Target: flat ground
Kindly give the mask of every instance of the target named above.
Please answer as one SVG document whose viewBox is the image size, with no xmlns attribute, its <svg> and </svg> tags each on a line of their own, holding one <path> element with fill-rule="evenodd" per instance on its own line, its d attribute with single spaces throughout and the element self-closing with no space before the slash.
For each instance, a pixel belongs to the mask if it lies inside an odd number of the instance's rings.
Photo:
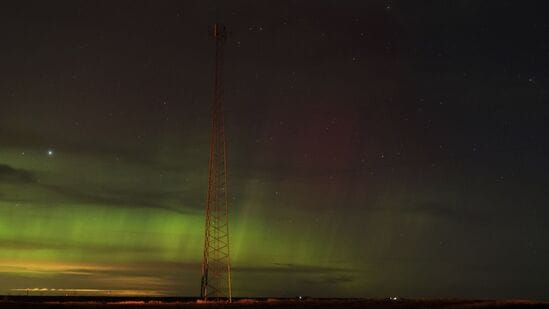
<svg viewBox="0 0 549 309">
<path fill-rule="evenodd" d="M 420 300 L 400 299 L 396 300 L 384 299 L 311 299 L 303 300 L 281 299 L 242 299 L 236 300 L 232 303 L 200 303 L 192 299 L 125 299 L 62 297 L 4 297 L 0 304 L 0 308 L 4 309 L 15 308 L 206 308 L 315 308 L 319 309 L 330 308 L 538 308 L 542 307 L 549 308 L 549 302 L 525 300 Z"/>
</svg>

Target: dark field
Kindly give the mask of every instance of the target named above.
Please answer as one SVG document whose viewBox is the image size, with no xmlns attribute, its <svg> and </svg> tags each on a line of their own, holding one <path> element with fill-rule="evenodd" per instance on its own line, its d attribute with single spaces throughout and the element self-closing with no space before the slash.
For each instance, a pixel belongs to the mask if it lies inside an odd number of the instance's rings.
<svg viewBox="0 0 549 309">
<path fill-rule="evenodd" d="M 304 300 L 290 299 L 236 299 L 231 303 L 199 302 L 192 298 L 134 298 L 112 297 L 108 298 L 102 297 L 51 297 L 47 296 L 25 297 L 17 297 L 12 296 L 3 298 L 0 302 L 0 308 L 120 308 L 541 308 L 549 308 L 549 302 L 525 300 L 471 300 L 431 299 L 427 300 L 415 299 L 400 299 L 396 300 L 384 299 L 308 299 Z"/>
</svg>

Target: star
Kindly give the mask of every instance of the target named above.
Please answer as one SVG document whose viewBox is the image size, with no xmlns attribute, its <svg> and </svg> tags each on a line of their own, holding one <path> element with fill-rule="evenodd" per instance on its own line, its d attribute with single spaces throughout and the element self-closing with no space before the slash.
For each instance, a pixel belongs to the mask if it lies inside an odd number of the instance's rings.
<svg viewBox="0 0 549 309">
<path fill-rule="evenodd" d="M 51 157 L 54 155 L 54 151 L 51 149 L 50 148 L 47 152 L 47 155 Z"/>
</svg>

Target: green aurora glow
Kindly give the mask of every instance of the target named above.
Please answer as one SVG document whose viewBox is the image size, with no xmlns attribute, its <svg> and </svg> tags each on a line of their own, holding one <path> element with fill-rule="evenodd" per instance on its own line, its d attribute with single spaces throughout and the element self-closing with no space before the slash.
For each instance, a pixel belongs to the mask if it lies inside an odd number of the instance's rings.
<svg viewBox="0 0 549 309">
<path fill-rule="evenodd" d="M 7 294 L 12 289 L 32 287 L 101 289 L 105 290 L 136 289 L 154 290 L 167 295 L 194 295 L 199 277 L 204 223 L 201 203 L 186 205 L 180 201 L 187 190 L 170 194 L 172 188 L 157 186 L 154 204 L 143 198 L 134 203 L 131 194 L 121 194 L 127 192 L 146 195 L 154 190 L 154 184 L 141 183 L 136 179 L 150 179 L 150 171 L 131 163 L 115 163 L 64 152 L 58 148 L 54 156 L 47 156 L 44 151 L 17 148 L 1 150 L 0 156 L 13 170 L 2 179 L 0 209 L 0 240 L 3 246 L 0 256 L 2 272 L 10 276 L 21 277 L 14 281 L 2 281 L 2 289 Z M 318 267 L 322 281 L 350 271 L 348 262 L 332 262 L 346 258 L 345 247 L 327 239 L 333 238 L 329 217 L 319 218 L 317 224 L 325 227 L 320 231 L 304 227 L 298 220 L 307 214 L 295 209 L 281 209 L 269 210 L 265 202 L 265 187 L 252 180 L 240 195 L 244 198 L 232 201 L 235 209 L 231 215 L 231 254 L 235 271 L 235 289 L 242 294 L 257 295 L 268 292 L 245 282 L 251 277 L 267 276 L 262 280 L 273 280 L 272 273 L 278 268 L 284 272 L 295 267 L 306 274 Z M 102 267 L 115 269 L 119 267 L 129 273 L 123 275 L 128 278 L 118 285 L 114 274 L 112 284 L 104 285 L 105 277 Z M 79 268 L 80 264 L 93 265 L 100 269 L 96 275 L 91 268 L 85 275 L 74 274 L 69 282 L 77 286 L 68 286 L 66 277 Z M 159 270 L 150 265 L 173 265 L 179 269 L 169 270 L 179 275 L 165 278 L 154 273 Z M 47 270 L 50 264 L 67 265 L 61 274 Z M 140 281 L 143 276 L 159 280 L 153 286 L 143 286 Z M 47 265 L 29 270 L 24 263 Z M 33 171 L 33 176 L 25 179 L 23 171 Z M 116 187 L 120 192 L 101 193 Z M 199 182 L 205 183 L 205 177 L 197 176 Z M 166 193 L 164 198 L 156 199 L 162 192 Z M 161 176 L 178 178 L 176 174 Z M 202 196 L 203 190 L 198 190 L 197 195 Z M 142 270 L 141 263 L 149 266 Z M 172 182 L 184 184 L 184 180 Z"/>
</svg>

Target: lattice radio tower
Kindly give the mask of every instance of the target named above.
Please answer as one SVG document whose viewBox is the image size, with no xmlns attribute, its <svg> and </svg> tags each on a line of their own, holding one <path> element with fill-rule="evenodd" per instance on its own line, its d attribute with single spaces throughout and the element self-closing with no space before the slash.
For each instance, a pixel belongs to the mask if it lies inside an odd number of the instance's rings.
<svg viewBox="0 0 549 309">
<path fill-rule="evenodd" d="M 226 138 L 224 126 L 224 116 L 222 108 L 223 94 L 222 72 L 223 64 L 223 47 L 227 37 L 226 27 L 216 23 L 213 27 L 213 36 L 216 44 L 214 77 L 213 100 L 211 114 L 210 154 L 209 163 L 208 188 L 206 201 L 204 254 L 202 266 L 201 297 L 206 300 L 232 300 L 231 285 L 231 270 L 229 250 L 228 203 L 228 194 L 227 190 L 228 184 L 226 145 Z"/>
</svg>

